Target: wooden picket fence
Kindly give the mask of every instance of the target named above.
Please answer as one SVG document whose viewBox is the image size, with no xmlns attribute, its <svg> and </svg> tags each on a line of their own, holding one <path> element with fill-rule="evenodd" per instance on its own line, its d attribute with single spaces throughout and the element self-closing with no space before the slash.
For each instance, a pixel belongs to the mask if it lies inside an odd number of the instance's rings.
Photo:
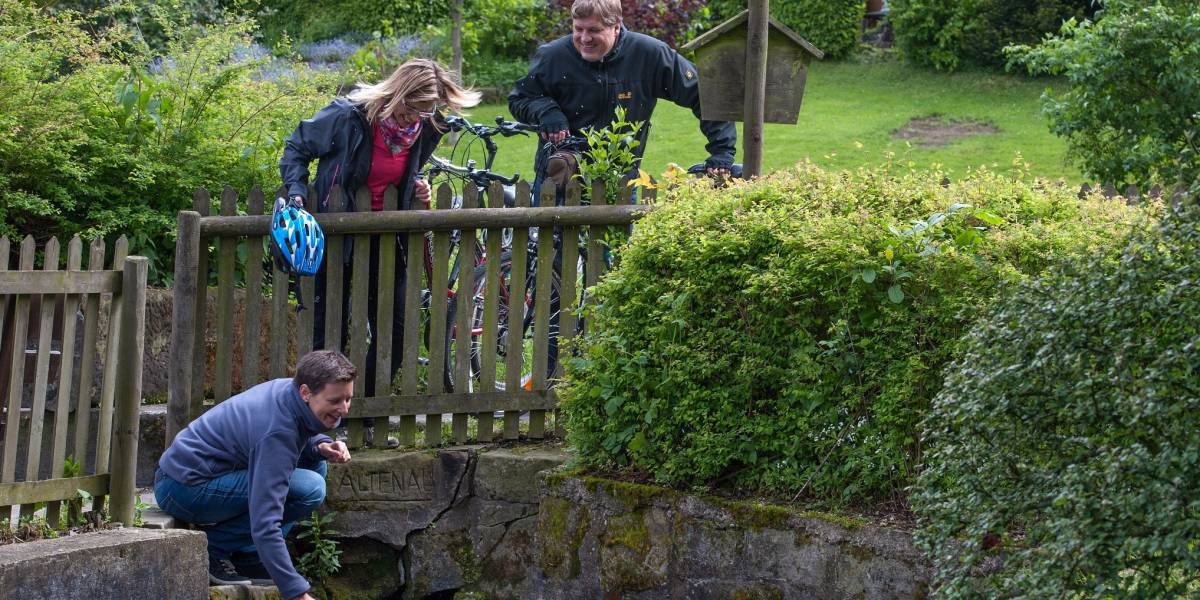
<svg viewBox="0 0 1200 600">
<path fill-rule="evenodd" d="M 47 503 L 47 522 L 57 527 L 64 502 L 74 522 L 80 518 L 82 492 L 91 495 L 93 510 L 103 506 L 107 495 L 112 519 L 132 526 L 135 510 L 135 486 L 148 260 L 140 256 L 126 257 L 128 242 L 123 236 L 116 242 L 110 269 L 105 270 L 105 242 L 99 237 L 90 244 L 87 271 L 82 268 L 83 243 L 77 235 L 67 245 L 66 270 L 60 270 L 60 242 L 51 237 L 41 250 L 42 268 L 34 270 L 38 249 L 32 236 L 20 242 L 17 270 L 10 270 L 10 239 L 0 236 L 0 331 L 11 359 L 0 367 L 0 381 L 4 381 L 3 445 L 0 457 L 0 519 L 9 519 L 13 505 L 19 505 L 21 517 L 32 516 L 37 503 Z M 91 430 L 93 382 L 98 370 L 101 375 L 98 394 L 99 415 L 94 434 Z M 36 355 L 28 406 L 22 406 L 28 387 L 26 371 L 28 354 Z M 99 349 L 100 322 L 107 316 L 108 332 L 102 354 Z M 79 465 L 79 473 L 65 472 L 67 458 Z"/>
<path fill-rule="evenodd" d="M 542 439 L 558 400 L 546 376 L 550 344 L 551 275 L 556 252 L 561 258 L 558 361 L 565 362 L 568 339 L 578 330 L 577 311 L 583 286 L 595 284 L 603 268 L 600 226 L 627 226 L 649 207 L 633 204 L 628 185 L 621 202 L 580 205 L 583 192 L 576 183 L 568 187 L 565 206 L 555 207 L 553 188 L 545 186 L 540 207 L 530 207 L 528 182 L 516 185 L 516 207 L 504 208 L 502 187 L 495 183 L 482 197 L 468 184 L 460 208 L 452 208 L 453 190 L 444 184 L 435 191 L 436 209 L 399 211 L 397 190 L 386 190 L 383 212 L 371 212 L 369 190 L 359 189 L 348 215 L 340 190 L 334 190 L 323 213 L 314 210 L 311 190 L 308 202 L 326 237 L 327 290 L 316 290 L 314 277 L 299 277 L 300 296 L 309 306 L 319 292 L 325 298 L 324 338 L 328 347 L 341 349 L 359 369 L 346 431 L 351 448 L 363 441 L 362 417 L 376 418 L 376 443 L 382 443 L 389 417 L 399 417 L 398 438 L 404 446 L 443 444 L 442 415 L 450 415 L 450 438 L 454 443 L 519 439 L 522 413 L 527 413 L 527 438 Z M 313 348 L 313 309 L 298 312 L 294 333 L 289 333 L 289 313 L 294 313 L 286 275 L 269 264 L 269 205 L 258 187 L 245 197 L 245 215 L 239 216 L 238 192 L 227 187 L 220 196 L 218 215 L 210 216 L 212 198 L 205 189 L 196 193 L 193 210 L 179 213 L 175 270 L 167 433 L 168 440 L 210 406 L 266 379 L 292 376 L 295 361 Z M 525 310 L 507 310 L 507 335 L 501 343 L 500 297 L 533 299 L 532 341 L 521 335 Z M 368 325 L 367 303 L 370 242 L 378 235 L 378 300 L 373 328 Z M 406 268 L 403 331 L 392 331 L 395 265 Z M 501 257 L 504 231 L 511 230 L 511 277 L 502 282 L 500 260 L 481 260 L 473 250 L 478 239 L 486 257 Z M 367 342 L 370 337 L 376 346 L 375 396 L 365 397 Z M 402 360 L 398 390 L 391 369 L 393 336 L 402 336 Z M 211 260 L 215 251 L 216 279 L 214 323 L 207 322 Z M 428 284 L 450 281 L 452 236 L 459 241 L 457 286 Z M 343 274 L 350 270 L 350 315 L 342 315 Z M 531 258 L 536 261 L 536 289 L 527 289 L 526 272 Z M 532 230 L 540 231 L 535 252 L 525 252 Z M 475 270 L 483 263 L 485 286 L 476 291 Z M 245 309 L 237 316 L 235 290 L 243 289 Z M 451 322 L 447 316 L 450 298 L 462 299 Z M 397 257 L 398 239 L 407 239 L 407 257 Z M 422 340 L 428 340 L 427 363 L 419 362 Z M 216 352 L 211 369 L 205 365 L 209 346 Z M 642 189 L 640 197 L 652 202 L 654 190 Z M 424 432 L 418 440 L 418 415 L 424 415 Z M 560 232 L 561 248 L 555 249 L 552 231 Z M 422 308 L 422 288 L 429 290 L 426 308 Z M 456 389 L 446 389 L 448 368 Z M 496 430 L 495 415 L 502 411 L 500 432 Z M 478 434 L 468 433 L 473 418 Z M 522 381 L 526 359 L 532 364 Z M 590 196 L 604 197 L 599 186 Z M 346 332 L 346 346 L 336 346 Z"/>
</svg>

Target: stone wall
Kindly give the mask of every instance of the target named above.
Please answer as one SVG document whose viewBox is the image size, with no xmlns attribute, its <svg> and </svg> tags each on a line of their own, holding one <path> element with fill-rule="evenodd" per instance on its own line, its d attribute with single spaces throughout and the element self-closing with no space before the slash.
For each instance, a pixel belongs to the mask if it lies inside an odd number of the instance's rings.
<svg viewBox="0 0 1200 600">
<path fill-rule="evenodd" d="M 158 530 L 123 528 L 40 541 L 0 546 L 0 596 L 25 600 L 92 600 L 97 598 L 195 600 L 208 597 L 207 558 L 205 537 L 202 533 L 182 530 Z"/>
<path fill-rule="evenodd" d="M 537 524 L 536 558 L 527 581 L 529 596 L 548 600 L 574 598 L 679 599 L 908 599 L 928 597 L 929 569 L 913 545 L 909 533 L 874 527 L 839 516 L 798 512 L 776 506 L 698 497 L 653 487 L 593 478 L 580 478 L 551 473 L 545 478 Z"/>
<path fill-rule="evenodd" d="M 327 507 L 338 512 L 335 526 L 342 541 L 344 570 L 320 590 L 329 599 L 403 598 L 514 599 L 622 598 L 751 599 L 823 598 L 908 599 L 928 596 L 928 569 L 907 533 L 875 527 L 837 516 L 798 512 L 774 506 L 703 498 L 648 486 L 569 476 L 552 470 L 565 462 L 568 456 L 552 446 L 508 448 L 461 447 L 432 452 L 364 451 L 347 465 L 331 465 Z"/>
</svg>

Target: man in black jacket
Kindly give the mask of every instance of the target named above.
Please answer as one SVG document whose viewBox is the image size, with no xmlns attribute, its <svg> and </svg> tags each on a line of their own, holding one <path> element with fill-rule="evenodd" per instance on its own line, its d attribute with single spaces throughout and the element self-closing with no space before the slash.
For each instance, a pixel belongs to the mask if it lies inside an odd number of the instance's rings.
<svg viewBox="0 0 1200 600">
<path fill-rule="evenodd" d="M 519 120 L 538 125 L 543 140 L 557 142 L 588 127 L 605 127 L 612 123 L 617 105 L 626 108 L 626 120 L 647 122 L 640 132 L 640 143 L 633 151 L 640 158 L 645 150 L 649 120 L 659 98 L 667 99 L 692 110 L 700 118 L 699 86 L 695 66 L 664 43 L 648 36 L 626 30 L 622 24 L 620 0 L 575 0 L 572 6 L 572 34 L 546 44 L 539 48 L 525 77 L 518 81 L 508 96 L 510 112 Z M 734 123 L 700 120 L 700 129 L 708 140 L 706 166 L 712 171 L 726 171 L 733 163 L 736 141 Z M 535 169 L 539 172 L 546 150 L 543 145 L 535 159 Z"/>
</svg>

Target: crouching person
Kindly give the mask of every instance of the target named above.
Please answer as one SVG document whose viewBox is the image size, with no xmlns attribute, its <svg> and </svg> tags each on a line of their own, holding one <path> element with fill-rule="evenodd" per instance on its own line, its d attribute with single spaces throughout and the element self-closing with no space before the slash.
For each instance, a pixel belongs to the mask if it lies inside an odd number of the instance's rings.
<svg viewBox="0 0 1200 600">
<path fill-rule="evenodd" d="M 296 571 L 283 541 L 293 523 L 308 516 L 323 502 L 326 492 L 326 460 L 343 464 L 351 459 L 346 445 L 323 434 L 337 426 L 350 407 L 356 369 L 340 352 L 314 351 L 300 359 L 294 378 L 266 381 L 217 405 L 180 432 L 161 457 L 156 475 L 155 495 L 160 508 L 178 519 L 188 522 L 207 534 L 210 584 L 275 584 L 284 598 L 310 600 L 308 582 Z"/>
</svg>

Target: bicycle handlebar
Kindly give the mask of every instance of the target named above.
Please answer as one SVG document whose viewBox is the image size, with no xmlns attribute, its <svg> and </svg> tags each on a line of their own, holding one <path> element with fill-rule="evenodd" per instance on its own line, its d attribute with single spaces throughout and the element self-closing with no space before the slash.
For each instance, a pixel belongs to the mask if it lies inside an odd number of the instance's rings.
<svg viewBox="0 0 1200 600">
<path fill-rule="evenodd" d="M 469 161 L 466 167 L 453 164 L 449 161 L 435 155 L 431 155 L 429 161 L 431 167 L 428 172 L 430 176 L 439 171 L 468 178 L 481 187 L 486 187 L 489 182 L 499 182 L 504 185 L 514 185 L 521 178 L 518 172 L 511 177 L 506 177 L 484 169 L 476 169 L 473 161 Z"/>
</svg>

